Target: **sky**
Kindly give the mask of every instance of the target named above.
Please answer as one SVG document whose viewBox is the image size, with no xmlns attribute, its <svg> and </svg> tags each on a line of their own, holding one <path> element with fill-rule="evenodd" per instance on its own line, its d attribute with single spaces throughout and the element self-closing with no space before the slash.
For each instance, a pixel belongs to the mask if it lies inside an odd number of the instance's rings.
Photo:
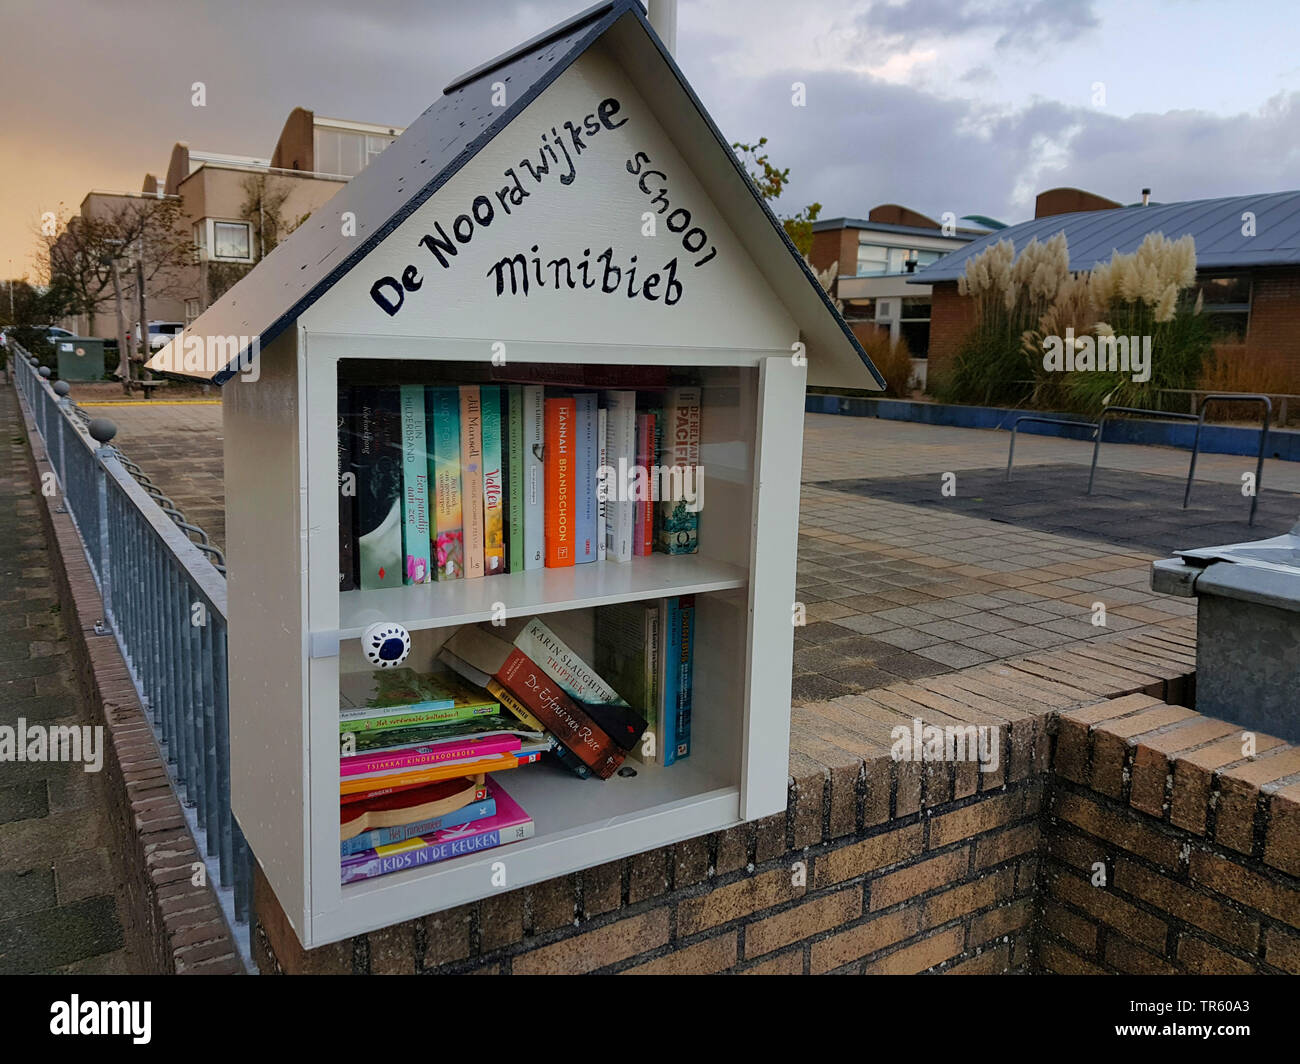
<svg viewBox="0 0 1300 1064">
<path fill-rule="evenodd" d="M 823 218 L 864 216 L 877 203 L 898 202 L 930 216 L 984 214 L 1010 223 L 1032 217 L 1036 192 L 1066 184 L 1131 204 L 1147 186 L 1159 202 L 1300 188 L 1300 27 L 1292 3 L 1246 0 L 679 0 L 677 60 L 728 140 L 766 138 L 773 163 L 790 169 L 790 184 L 775 208 L 785 214 L 820 201 Z M 290 109 L 300 105 L 323 115 L 391 125 L 410 124 L 454 77 L 589 5 L 587 0 L 260 0 L 5 0 L 0 15 L 0 83 L 4 103 L 0 134 L 0 278 L 33 274 L 40 215 L 74 209 L 90 189 L 138 191 L 147 171 L 163 177 L 173 142 L 187 140 L 193 149 L 269 157 Z M 194 82 L 205 84 L 205 107 L 192 106 Z"/>
</svg>

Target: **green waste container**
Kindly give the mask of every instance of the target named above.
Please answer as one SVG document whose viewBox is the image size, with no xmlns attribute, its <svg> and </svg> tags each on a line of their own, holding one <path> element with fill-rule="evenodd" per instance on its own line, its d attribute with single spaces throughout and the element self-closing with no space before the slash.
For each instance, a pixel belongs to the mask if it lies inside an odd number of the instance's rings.
<svg viewBox="0 0 1300 1064">
<path fill-rule="evenodd" d="M 54 341 L 57 354 L 57 370 L 59 379 L 69 381 L 97 381 L 104 377 L 104 340 L 96 338 L 62 337 Z"/>
</svg>

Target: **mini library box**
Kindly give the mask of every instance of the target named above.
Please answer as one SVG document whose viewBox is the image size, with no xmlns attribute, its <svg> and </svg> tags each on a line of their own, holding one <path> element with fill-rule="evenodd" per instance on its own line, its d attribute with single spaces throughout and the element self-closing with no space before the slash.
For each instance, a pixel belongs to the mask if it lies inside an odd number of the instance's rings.
<svg viewBox="0 0 1300 1064">
<path fill-rule="evenodd" d="M 230 748 L 233 809 L 265 878 L 307 948 L 777 813 L 786 808 L 797 527 L 806 383 L 879 390 L 881 380 L 633 0 L 598 5 L 460 78 L 396 141 L 154 358 L 150 368 L 222 384 L 228 577 Z M 609 606 L 655 602 L 694 603 L 689 757 L 628 759 L 609 779 L 584 778 L 551 756 L 495 776 L 532 823 L 527 838 L 347 882 L 340 876 L 341 698 L 372 665 L 361 639 L 377 625 L 410 641 L 403 667 L 432 670 L 452 639 L 470 627 L 507 641 L 537 618 L 586 663 L 595 660 Z M 643 407 L 685 394 L 695 403 L 699 497 L 690 552 L 621 552 L 602 524 L 603 557 L 567 565 L 519 565 L 508 550 L 483 573 L 444 574 L 436 546 L 421 565 L 376 563 L 372 549 L 410 537 L 413 517 L 432 528 L 433 493 L 353 542 L 342 474 L 347 397 L 381 384 L 408 396 L 411 386 L 508 395 L 516 385 L 544 395 L 596 395 L 602 410 L 615 390 Z M 474 508 L 492 505 L 461 467 L 466 556 Z M 548 520 L 545 537 L 568 533 Z M 420 446 L 435 451 L 434 427 Z"/>
</svg>

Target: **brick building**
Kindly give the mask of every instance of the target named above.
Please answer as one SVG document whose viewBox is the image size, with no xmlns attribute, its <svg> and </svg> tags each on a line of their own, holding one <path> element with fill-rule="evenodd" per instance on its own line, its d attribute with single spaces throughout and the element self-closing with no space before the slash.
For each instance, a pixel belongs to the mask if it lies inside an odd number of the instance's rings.
<svg viewBox="0 0 1300 1064">
<path fill-rule="evenodd" d="M 1290 390 L 1300 390 L 1300 255 L 1300 190 L 1163 204 L 1145 202 L 1126 206 L 1078 189 L 1057 188 L 1039 194 L 1034 219 L 983 235 L 907 279 L 907 284 L 928 286 L 930 294 L 929 358 L 936 373 L 956 354 L 974 319 L 970 301 L 958 295 L 957 282 L 969 259 L 999 240 L 1010 239 L 1019 253 L 1033 237 L 1042 242 L 1063 231 L 1069 246 L 1071 271 L 1084 271 L 1110 259 L 1114 252 L 1132 253 L 1149 233 L 1159 232 L 1172 241 L 1191 234 L 1197 247 L 1197 283 L 1211 328 L 1218 342 L 1247 345 L 1247 357 L 1277 360 L 1294 382 Z"/>
</svg>

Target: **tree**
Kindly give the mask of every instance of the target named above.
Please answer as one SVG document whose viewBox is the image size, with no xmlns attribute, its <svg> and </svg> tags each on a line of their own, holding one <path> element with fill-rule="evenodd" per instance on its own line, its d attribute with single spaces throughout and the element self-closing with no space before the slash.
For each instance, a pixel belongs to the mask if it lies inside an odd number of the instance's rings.
<svg viewBox="0 0 1300 1064">
<path fill-rule="evenodd" d="M 779 169 L 772 164 L 766 150 L 767 138 L 762 136 L 755 144 L 733 143 L 733 148 L 763 199 L 771 204 L 778 199 L 788 183 L 789 168 Z M 810 254 L 812 243 L 812 226 L 822 210 L 822 204 L 814 202 L 792 215 L 778 215 L 787 234 L 800 253 L 806 257 Z"/>
<path fill-rule="evenodd" d="M 295 220 L 285 219 L 283 210 L 291 189 L 286 183 L 264 174 L 256 174 L 248 177 L 243 183 L 245 198 L 240 211 L 240 217 L 250 223 L 253 264 L 225 263 L 211 262 L 207 264 L 206 305 L 217 299 L 232 287 L 309 216 L 305 214 Z"/>
</svg>

